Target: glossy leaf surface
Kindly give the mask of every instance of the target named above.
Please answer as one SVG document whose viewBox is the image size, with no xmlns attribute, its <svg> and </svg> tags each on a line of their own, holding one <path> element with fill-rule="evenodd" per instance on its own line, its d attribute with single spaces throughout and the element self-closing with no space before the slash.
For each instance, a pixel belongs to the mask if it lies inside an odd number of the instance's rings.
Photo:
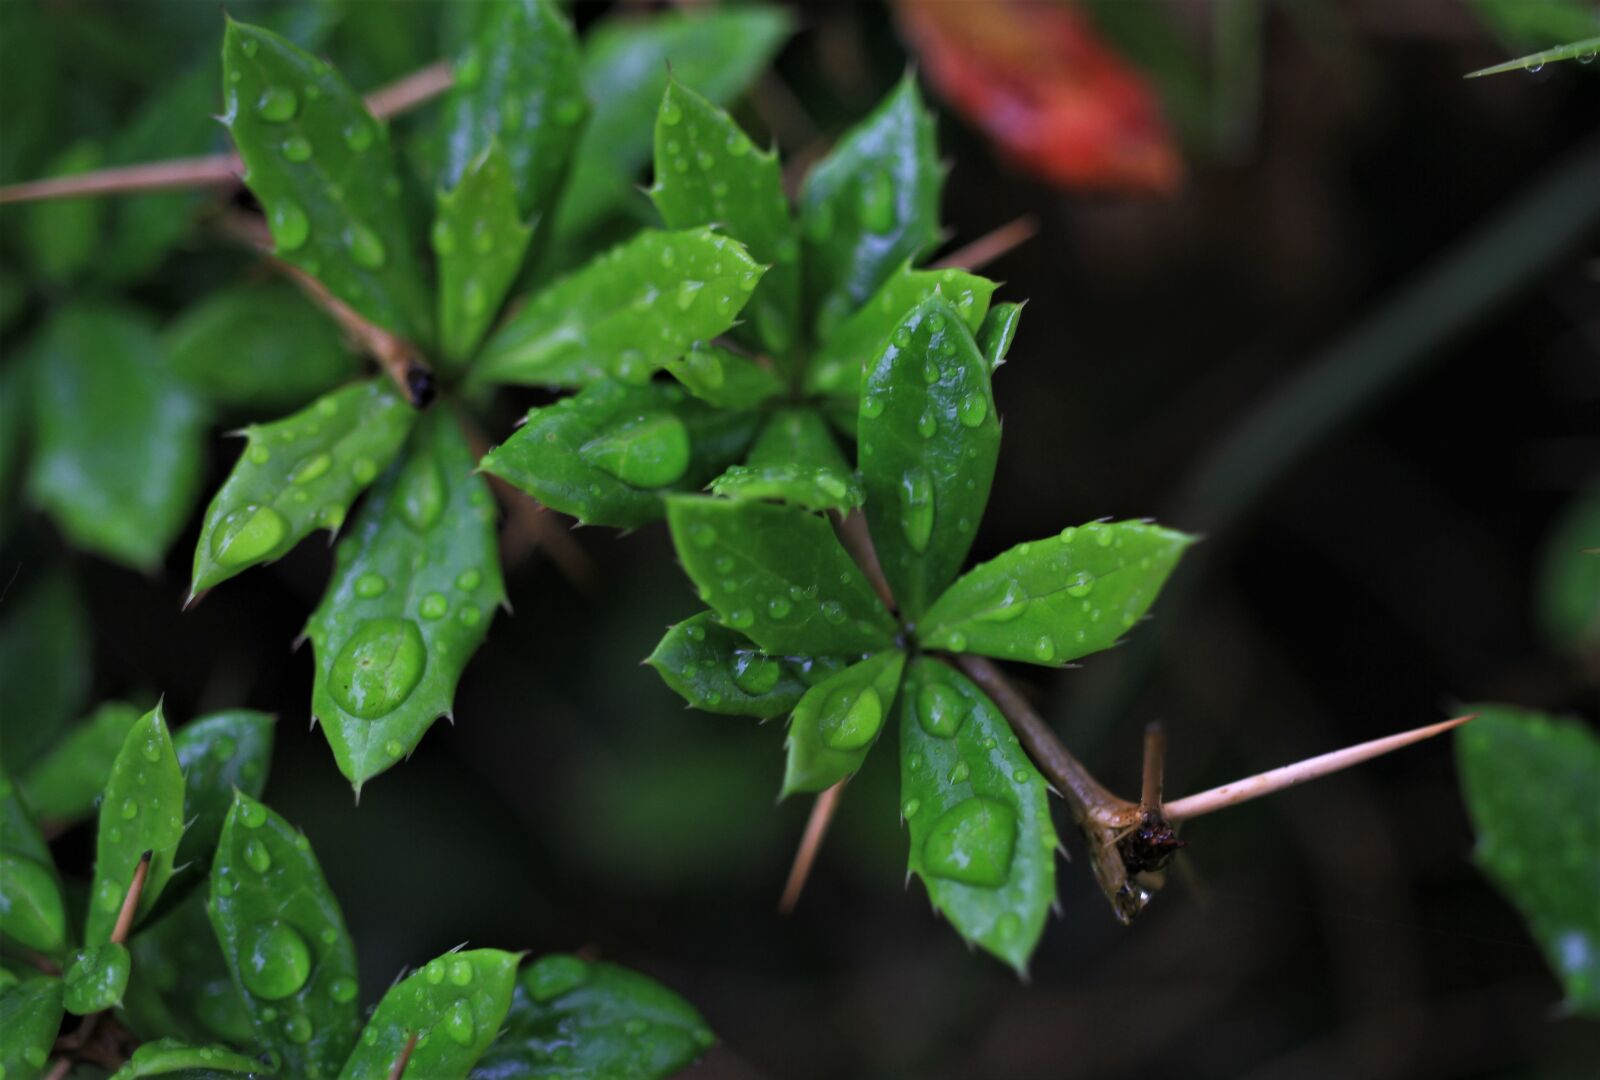
<svg viewBox="0 0 1600 1080">
<path fill-rule="evenodd" d="M 518 207 L 511 163 L 498 142 L 491 141 L 485 151 L 468 166 L 454 190 L 439 193 L 431 240 L 438 261 L 440 338 L 446 359 L 458 364 L 470 356 L 493 320 L 522 265 L 533 230 L 524 223 Z"/>
<path fill-rule="evenodd" d="M 489 341 L 475 368 L 479 377 L 496 382 L 559 387 L 580 386 L 609 376 L 640 385 L 664 362 L 682 355 L 694 341 L 712 339 L 732 326 L 763 272 L 739 243 L 703 228 L 676 232 L 644 231 L 541 291 L 505 323 Z"/>
<path fill-rule="evenodd" d="M 70 306 L 59 310 L 47 325 L 34 362 L 34 451 L 29 487 L 33 501 L 48 511 L 75 544 L 139 570 L 152 572 L 187 517 L 198 489 L 203 417 L 197 399 L 169 372 L 152 329 L 141 315 L 113 307 Z"/>
<path fill-rule="evenodd" d="M 484 638 L 497 606 L 504 602 L 492 500 L 450 409 L 441 405 L 423 416 L 402 458 L 376 485 L 350 530 L 337 546 L 335 575 L 306 628 L 317 658 L 312 705 L 341 770 L 356 787 L 408 754 L 437 718 L 450 714 L 459 675 Z"/>
<path fill-rule="evenodd" d="M 1054 861 L 1057 837 L 1049 815 L 1047 786 L 997 708 L 979 688 L 952 668 L 928 658 L 913 661 L 900 698 L 901 813 L 910 833 L 909 869 L 922 877 L 932 903 L 963 936 L 1022 972 L 1042 932 L 1055 896 Z"/>
<path fill-rule="evenodd" d="M 703 597 L 728 626 L 745 634 L 767 651 L 789 655 L 840 655 L 873 651 L 893 645 L 898 628 L 825 520 L 797 508 L 751 501 L 675 495 L 667 500 L 669 525 L 678 556 Z"/>
<path fill-rule="evenodd" d="M 504 1031 L 471 1073 L 472 1080 L 521 1080 L 552 1077 L 610 1077 L 653 1078 L 677 1075 L 715 1042 L 715 1037 L 698 1012 L 688 1002 L 654 980 L 618 965 L 586 961 L 571 955 L 553 953 L 531 964 L 518 979 Z"/>
<path fill-rule="evenodd" d="M 95 865 L 84 936 L 87 945 L 97 945 L 108 941 L 144 853 L 152 853 L 133 925 L 150 912 L 173 871 L 176 852 L 183 833 L 185 783 L 160 704 L 132 726 L 112 765 L 99 811 Z"/>
<path fill-rule="evenodd" d="M 268 714 L 243 708 L 208 715 L 183 726 L 173 739 L 174 750 L 185 777 L 185 833 L 176 858 L 177 866 L 190 865 L 203 874 L 209 867 L 225 819 L 232 805 L 235 790 L 259 799 L 266 782 L 274 740 L 274 718 Z"/>
<path fill-rule="evenodd" d="M 65 907 L 52 856 L 13 780 L 0 763 L 0 933 L 22 945 L 48 955 L 59 954 L 67 939 Z"/>
<path fill-rule="evenodd" d="M 985 363 L 957 310 L 937 294 L 917 306 L 888 337 L 866 376 L 859 412 L 858 461 L 866 494 L 866 516 L 883 570 L 904 617 L 917 619 L 960 571 L 982 518 L 999 452 L 1000 426 Z"/>
<path fill-rule="evenodd" d="M 0 993 L 0 1065 L 8 1079 L 29 1080 L 42 1074 L 63 1018 L 62 981 L 53 977 L 36 977 L 24 980 Z"/>
<path fill-rule="evenodd" d="M 1471 709 L 1479 715 L 1456 734 L 1457 758 L 1464 798 L 1478 835 L 1474 861 L 1518 909 L 1564 987 L 1569 1010 L 1600 1017 L 1600 818 L 1594 794 L 1600 787 L 1600 738 L 1586 725 L 1508 706 L 1484 705 Z"/>
<path fill-rule="evenodd" d="M 84 706 L 90 686 L 89 658 L 92 643 L 88 614 L 72 579 L 59 569 L 24 581 L 30 575 L 21 575 L 0 611 L 0 739 L 7 767 L 19 770 L 29 766 Z"/>
<path fill-rule="evenodd" d="M 113 1007 L 121 1003 L 129 978 L 131 956 L 123 944 L 109 942 L 79 950 L 69 960 L 63 973 L 63 1004 L 66 1011 L 78 1015 L 85 1015 Z"/>
<path fill-rule="evenodd" d="M 1110 647 L 1146 613 L 1192 536 L 1141 522 L 1096 523 L 1064 529 L 1058 536 L 1018 545 L 961 576 L 926 613 L 916 632 L 923 647 L 963 651 L 1042 664 L 1060 664 Z"/>
<path fill-rule="evenodd" d="M 784 391 L 784 383 L 772 369 L 750 358 L 740 356 L 722 347 L 697 343 L 680 357 L 665 361 L 664 368 L 696 397 L 720 409 L 751 409 Z"/>
<path fill-rule="evenodd" d="M 765 653 L 743 635 L 722 625 L 716 613 L 707 611 L 671 627 L 646 662 L 655 668 L 665 682 L 691 705 L 704 711 L 726 715 L 746 715 L 767 719 L 788 713 L 809 687 L 839 666 L 832 658 L 790 657 Z"/>
<path fill-rule="evenodd" d="M 143 1039 L 170 1037 L 202 1042 L 218 1039 L 242 1046 L 254 1041 L 253 1029 L 242 998 L 232 982 L 207 912 L 206 890 L 196 890 L 131 936 L 132 971 L 122 1014 L 132 1030 Z"/>
<path fill-rule="evenodd" d="M 243 1001 L 260 1046 L 281 1056 L 284 1076 L 333 1076 L 353 1046 L 358 1024 L 356 956 L 340 910 L 305 837 L 274 812 L 248 796 L 239 793 L 225 823 L 211 873 L 210 918 L 235 987 Z"/>
<path fill-rule="evenodd" d="M 482 459 L 481 468 L 532 494 L 542 502 L 585 523 L 630 528 L 662 516 L 662 491 L 692 490 L 714 476 L 748 446 L 758 422 L 756 416 L 713 409 L 690 398 L 679 387 L 654 382 L 638 388 L 607 380 L 590 386 L 578 394 L 529 412 L 527 423 Z"/>
<path fill-rule="evenodd" d="M 841 138 L 829 155 L 809 172 L 801 197 L 801 217 L 804 240 L 806 300 L 812 311 L 817 338 L 825 341 L 844 318 L 867 301 L 898 265 L 927 251 L 938 238 L 938 206 L 944 173 L 936 158 L 934 121 L 920 99 L 913 77 L 907 76 L 873 113 Z"/>
<path fill-rule="evenodd" d="M 231 473 L 208 506 L 196 548 L 191 595 L 195 595 L 256 564 L 280 558 L 316 528 L 339 529 L 351 503 L 397 455 L 417 415 L 386 380 L 373 379 L 341 388 L 285 419 L 245 428 L 246 445 Z"/>
<path fill-rule="evenodd" d="M 173 1039 L 164 1039 L 139 1046 L 121 1068 L 111 1076 L 110 1080 L 142 1080 L 149 1077 L 176 1076 L 191 1080 L 207 1080 L 219 1076 L 239 1075 L 250 1076 L 269 1076 L 272 1072 L 259 1061 L 222 1046 L 196 1046 Z"/>
<path fill-rule="evenodd" d="M 895 649 L 881 652 L 827 678 L 808 690 L 794 709 L 786 742 L 787 762 L 781 797 L 797 792 L 820 792 L 858 771 L 885 726 L 893 708 L 907 656 Z"/>
<path fill-rule="evenodd" d="M 418 1036 L 406 1073 L 420 1077 L 447 1078 L 464 1077 L 495 1039 L 511 1005 L 519 954 L 487 949 L 446 953 L 390 988 L 367 1023 L 361 1039 L 339 1075 L 342 1080 L 385 1080 L 412 1033 Z"/>
<path fill-rule="evenodd" d="M 27 805 L 39 819 L 65 823 L 87 816 L 102 793 L 113 762 L 132 727 L 144 711 L 124 702 L 109 702 L 101 705 L 22 775 L 20 783 Z"/>
<path fill-rule="evenodd" d="M 229 20 L 223 42 L 224 121 L 246 166 L 245 181 L 263 206 L 276 246 L 275 255 L 322 281 L 335 296 L 378 325 L 400 336 L 422 341 L 432 338 L 431 307 L 421 266 L 407 230 L 400 197 L 401 190 L 386 126 L 373 119 L 356 93 L 330 66 L 269 31 Z"/>
<path fill-rule="evenodd" d="M 977 344 L 985 359 L 992 374 L 1004 363 L 1019 326 L 1024 304 L 1020 303 L 1002 303 L 994 306 L 986 315 L 976 334 Z"/>
<path fill-rule="evenodd" d="M 786 409 L 772 414 L 744 465 L 732 466 L 712 483 L 711 490 L 719 496 L 742 499 L 768 499 L 816 510 L 836 509 L 847 510 L 861 505 L 864 497 L 859 480 L 846 462 L 824 420 L 812 409 Z"/>
</svg>

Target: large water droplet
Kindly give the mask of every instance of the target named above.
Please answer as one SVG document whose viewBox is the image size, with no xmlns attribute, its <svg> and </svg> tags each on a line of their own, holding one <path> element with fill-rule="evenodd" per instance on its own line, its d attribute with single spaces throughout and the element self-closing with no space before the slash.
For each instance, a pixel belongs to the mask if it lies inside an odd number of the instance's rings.
<svg viewBox="0 0 1600 1080">
<path fill-rule="evenodd" d="M 212 556 L 223 566 L 238 567 L 253 563 L 269 556 L 285 538 L 289 530 L 287 521 L 273 508 L 251 504 L 247 504 L 228 513 L 219 523 L 211 537 Z"/>
<path fill-rule="evenodd" d="M 309 160 L 312 155 L 312 149 L 310 143 L 303 136 L 295 135 L 285 140 L 281 147 L 281 151 L 285 159 L 292 163 L 301 163 Z"/>
<path fill-rule="evenodd" d="M 988 797 L 974 796 L 951 808 L 935 823 L 924 844 L 923 855 L 925 868 L 936 876 L 971 885 L 997 887 L 1007 880 L 1017 833 L 1016 815 L 1009 805 Z"/>
<path fill-rule="evenodd" d="M 364 622 L 348 640 L 334 661 L 331 671 L 331 693 L 340 706 L 353 715 L 363 719 L 375 719 L 393 711 L 407 698 L 421 678 L 426 662 L 426 651 L 418 626 L 408 619 L 384 618 Z"/>
<path fill-rule="evenodd" d="M 398 481 L 402 513 L 406 521 L 418 532 L 426 531 L 438 521 L 447 500 L 445 482 L 439 466 L 433 458 L 425 455 L 415 455 L 407 462 Z"/>
<path fill-rule="evenodd" d="M 675 416 L 663 413 L 640 416 L 592 440 L 581 447 L 580 453 L 584 460 L 634 487 L 657 488 L 673 483 L 682 477 L 689 465 L 690 443 L 687 427 Z"/>
<path fill-rule="evenodd" d="M 913 551 L 920 554 L 926 551 L 931 538 L 935 513 L 932 477 L 926 469 L 917 467 L 907 470 L 902 479 L 900 487 L 901 512 L 901 525 L 907 541 Z"/>
<path fill-rule="evenodd" d="M 881 397 L 874 395 L 868 395 L 862 398 L 859 411 L 861 418 L 870 420 L 880 417 L 885 409 L 885 403 Z"/>
<path fill-rule="evenodd" d="M 968 714 L 965 699 L 955 689 L 940 683 L 928 683 L 921 688 L 916 697 L 916 712 L 920 726 L 930 735 L 945 738 L 954 737 Z"/>
<path fill-rule="evenodd" d="M 285 1034 L 290 1041 L 297 1044 L 303 1044 L 309 1042 L 313 1033 L 313 1026 L 309 1018 L 304 1013 L 297 1013 L 286 1020 L 284 1026 Z"/>
<path fill-rule="evenodd" d="M 760 695 L 767 693 L 773 689 L 781 674 L 779 662 L 758 652 L 747 651 L 737 654 L 734 661 L 734 683 L 747 694 Z"/>
<path fill-rule="evenodd" d="M 297 484 L 306 484 L 316 480 L 328 472 L 332 465 L 332 458 L 327 452 L 321 452 L 309 456 L 298 462 L 289 475 L 290 482 Z"/>
<path fill-rule="evenodd" d="M 964 426 L 975 428 L 982 424 L 987 415 L 988 409 L 987 402 L 981 394 L 973 393 L 963 398 L 958 407 L 958 418 Z"/>
<path fill-rule="evenodd" d="M 448 611 L 448 600 L 442 593 L 431 592 L 422 599 L 419 605 L 419 613 L 424 619 L 435 620 L 442 618 Z"/>
<path fill-rule="evenodd" d="M 291 198 L 280 198 L 273 203 L 269 212 L 269 223 L 278 253 L 292 252 L 305 244 L 309 236 L 309 220 L 303 208 Z"/>
<path fill-rule="evenodd" d="M 258 101 L 256 111 L 262 119 L 272 123 L 286 122 L 294 117 L 299 107 L 299 100 L 295 93 L 287 87 L 275 86 L 266 88 Z"/>
<path fill-rule="evenodd" d="M 1004 593 L 996 603 L 978 613 L 976 617 L 979 621 L 1003 623 L 1011 621 L 1022 615 L 1027 610 L 1028 600 L 1026 591 L 1019 582 L 1012 580 L 1007 583 Z"/>
<path fill-rule="evenodd" d="M 475 1035 L 475 1024 L 469 1002 L 464 999 L 458 999 L 451 1005 L 444 1018 L 444 1029 L 451 1039 L 459 1045 L 466 1046 L 471 1044 Z"/>
<path fill-rule="evenodd" d="M 448 975 L 451 983 L 457 986 L 467 986 L 471 984 L 474 978 L 474 971 L 471 961 L 464 958 L 458 958 L 450 962 L 448 969 Z"/>
<path fill-rule="evenodd" d="M 882 700 L 874 686 L 860 687 L 842 687 L 834 691 L 825 703 L 822 717 L 819 722 L 819 730 L 826 745 L 835 750 L 848 751 L 860 749 L 870 744 L 882 726 L 883 714 Z"/>
<path fill-rule="evenodd" d="M 1087 571 L 1078 571 L 1070 578 L 1066 588 L 1068 595 L 1077 598 L 1088 596 L 1094 589 L 1096 579 L 1093 574 Z"/>
<path fill-rule="evenodd" d="M 345 241 L 352 259 L 360 266 L 370 270 L 377 270 L 384 265 L 387 253 L 384 244 L 374 231 L 364 225 L 353 223 L 346 228 Z"/>
<path fill-rule="evenodd" d="M 357 596 L 363 598 L 374 598 L 383 594 L 388 589 L 388 581 L 381 575 L 373 573 L 364 573 L 358 577 L 354 585 L 354 591 Z"/>
<path fill-rule="evenodd" d="M 311 955 L 307 942 L 294 928 L 282 922 L 273 921 L 256 928 L 246 943 L 240 966 L 240 976 L 247 989 L 256 996 L 268 1000 L 279 1000 L 292 996 L 306 984 L 312 966 Z"/>
<path fill-rule="evenodd" d="M 682 118 L 682 108 L 669 96 L 661 105 L 658 116 L 661 123 L 670 126 L 678 125 Z"/>
<path fill-rule="evenodd" d="M 243 860 L 250 868 L 258 873 L 264 873 L 270 869 L 272 865 L 271 855 L 264 844 L 259 839 L 253 838 L 246 842 L 243 851 Z"/>
</svg>

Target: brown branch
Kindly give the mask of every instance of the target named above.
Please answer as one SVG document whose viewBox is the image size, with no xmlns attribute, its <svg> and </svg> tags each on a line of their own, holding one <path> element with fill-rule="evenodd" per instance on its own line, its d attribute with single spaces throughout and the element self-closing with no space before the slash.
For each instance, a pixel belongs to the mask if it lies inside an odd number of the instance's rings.
<svg viewBox="0 0 1600 1080">
<path fill-rule="evenodd" d="M 834 514 L 835 530 L 841 542 L 857 564 L 885 606 L 892 612 L 897 609 L 892 591 L 883 572 L 868 530 L 864 514 L 858 509 L 845 514 Z"/>
<path fill-rule="evenodd" d="M 1146 726 L 1140 803 L 1139 807 L 1141 814 L 1147 816 L 1161 811 L 1165 752 L 1165 734 L 1158 722 Z"/>
<path fill-rule="evenodd" d="M 412 1032 L 400 1053 L 395 1060 L 388 1075 L 388 1080 L 402 1080 L 414 1051 L 419 1037 L 418 1032 Z"/>
<path fill-rule="evenodd" d="M 43 1080 L 64 1080 L 72 1070 L 73 1062 L 71 1058 L 63 1057 L 57 1059 L 48 1073 L 44 1075 Z"/>
<path fill-rule="evenodd" d="M 407 112 L 437 97 L 453 86 L 454 77 L 450 61 L 440 60 L 421 68 L 367 94 L 364 99 L 365 106 L 374 118 L 384 120 Z"/>
<path fill-rule="evenodd" d="M 110 942 L 118 944 L 123 943 L 131 930 L 135 915 L 147 878 L 153 855 L 153 851 L 145 851 L 141 857 L 133 873 L 128 890 L 110 937 Z"/>
<path fill-rule="evenodd" d="M 778 911 L 784 915 L 791 914 L 797 904 L 836 809 L 847 778 L 826 789 L 815 800 L 778 906 Z"/>
<path fill-rule="evenodd" d="M 979 270 L 1000 258 L 1034 237 L 1039 232 L 1039 222 L 1031 215 L 1023 215 L 941 258 L 931 265 L 932 269 L 956 268 L 971 271 Z"/>
</svg>

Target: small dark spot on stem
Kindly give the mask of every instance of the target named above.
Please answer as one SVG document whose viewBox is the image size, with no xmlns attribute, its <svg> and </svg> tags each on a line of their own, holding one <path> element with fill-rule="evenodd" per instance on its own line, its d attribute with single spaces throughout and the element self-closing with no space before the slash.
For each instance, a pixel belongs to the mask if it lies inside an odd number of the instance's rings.
<svg viewBox="0 0 1600 1080">
<path fill-rule="evenodd" d="M 436 393 L 436 385 L 431 371 L 417 361 L 409 361 L 404 374 L 407 393 L 411 404 L 418 409 L 424 408 L 432 402 Z"/>
</svg>

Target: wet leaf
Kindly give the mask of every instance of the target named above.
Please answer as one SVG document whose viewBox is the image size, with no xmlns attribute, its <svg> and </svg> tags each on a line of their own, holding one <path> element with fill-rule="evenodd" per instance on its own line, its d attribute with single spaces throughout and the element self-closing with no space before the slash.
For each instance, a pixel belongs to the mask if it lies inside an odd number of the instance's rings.
<svg viewBox="0 0 1600 1080">
<path fill-rule="evenodd" d="M 65 1010 L 76 1015 L 86 1015 L 120 1005 L 127 986 L 130 969 L 130 955 L 123 944 L 107 942 L 77 951 L 68 961 L 63 975 L 63 1002 Z"/>
<path fill-rule="evenodd" d="M 716 714 L 754 716 L 766 719 L 789 713 L 806 689 L 841 666 L 832 658 L 790 657 L 767 654 L 741 634 L 722 625 L 714 611 L 703 612 L 670 628 L 646 662 L 656 669 L 666 683 L 694 707 Z"/>
<path fill-rule="evenodd" d="M 163 1039 L 139 1046 L 124 1065 L 111 1076 L 109 1080 L 139 1080 L 143 1078 L 174 1075 L 187 1078 L 210 1080 L 218 1076 L 241 1075 L 255 1077 L 271 1075 L 271 1071 L 259 1061 L 222 1046 L 197 1046 L 174 1039 Z"/>
<path fill-rule="evenodd" d="M 0 933 L 22 945 L 48 955 L 57 955 L 67 942 L 66 916 L 60 884 L 52 856 L 14 782 L 0 764 Z"/>
<path fill-rule="evenodd" d="M 1547 640 L 1575 657 L 1600 655 L 1600 493 L 1575 498 L 1562 513 L 1544 543 L 1537 579 L 1537 613 Z"/>
<path fill-rule="evenodd" d="M 475 367 L 475 377 L 495 382 L 558 387 L 580 386 L 608 376 L 641 385 L 658 366 L 685 353 L 694 341 L 712 339 L 731 327 L 763 272 L 739 243 L 704 228 L 676 232 L 644 231 L 541 291 L 507 321 L 490 339 Z"/>
<path fill-rule="evenodd" d="M 716 610 L 724 624 L 745 634 L 765 650 L 788 655 L 844 655 L 878 650 L 894 645 L 898 628 L 825 520 L 797 508 L 750 501 L 674 495 L 667 500 L 669 526 L 679 558 L 707 604 Z"/>
<path fill-rule="evenodd" d="M 919 304 L 888 337 L 866 376 L 859 412 L 858 460 L 866 493 L 866 515 L 882 568 L 904 616 L 915 621 L 961 570 L 982 517 L 998 457 L 1000 428 L 986 364 L 955 307 L 937 294 Z"/>
<path fill-rule="evenodd" d="M 42 1074 L 63 1019 L 62 981 L 53 977 L 36 977 L 23 980 L 0 994 L 0 1065 L 6 1078 L 29 1080 Z"/>
<path fill-rule="evenodd" d="M 104 199 L 69 198 L 43 201 L 23 208 L 22 233 L 35 273 L 56 286 L 66 285 L 89 265 L 99 244 L 107 203 Z M 101 166 L 104 157 L 101 145 L 89 140 L 80 140 L 54 158 L 43 171 L 44 177 L 57 178 L 90 171 Z"/>
<path fill-rule="evenodd" d="M 746 409 L 753 408 L 783 392 L 784 384 L 771 368 L 718 346 L 695 343 L 683 356 L 663 362 L 665 369 L 696 397 L 712 405 L 726 409 Z"/>
<path fill-rule="evenodd" d="M 1021 544 L 968 572 L 952 585 L 928 611 L 917 628 L 918 641 L 926 648 L 947 649 L 1044 664 L 1061 664 L 1110 647 L 1145 614 L 1192 537 L 1150 524 L 1129 521 L 1069 527 L 1056 537 Z"/>
<path fill-rule="evenodd" d="M 90 685 L 89 659 L 92 644 L 87 613 L 74 583 L 63 571 L 50 571 L 32 578 L 24 572 L 8 592 L 7 602 L 0 606 L 0 741 L 8 768 L 26 769 L 84 707 Z"/>
<path fill-rule="evenodd" d="M 245 181 L 264 207 L 276 246 L 275 255 L 322 281 L 335 296 L 378 325 L 401 336 L 424 342 L 432 337 L 431 308 L 422 270 L 405 222 L 400 196 L 401 190 L 386 126 L 374 120 L 343 78 L 323 62 L 268 30 L 229 20 L 223 42 L 224 121 L 246 166 Z"/>
<path fill-rule="evenodd" d="M 1002 303 L 994 306 L 986 315 L 976 334 L 977 343 L 988 365 L 991 375 L 1004 363 L 1018 328 L 1025 303 Z"/>
<path fill-rule="evenodd" d="M 205 890 L 196 890 L 167 912 L 159 914 L 129 939 L 132 970 L 121 1016 L 142 1040 L 170 1037 L 202 1042 L 217 1039 L 244 1046 L 254 1041 L 253 1029 L 240 993 L 235 989 L 207 914 Z"/>
<path fill-rule="evenodd" d="M 339 1075 L 342 1080 L 385 1080 L 412 1033 L 419 1036 L 406 1073 L 420 1077 L 464 1077 L 495 1039 L 510 1007 L 519 955 L 498 950 L 482 949 L 444 954 L 389 989 L 368 1022 L 361 1039 Z"/>
<path fill-rule="evenodd" d="M 994 703 L 964 676 L 938 661 L 920 657 L 912 663 L 901 694 L 900 736 L 902 812 L 910 837 L 909 869 L 921 876 L 933 904 L 962 936 L 1025 974 L 1028 958 L 1038 941 L 1055 898 L 1054 857 L 1058 840 L 1049 813 L 1047 786 Z"/>
<path fill-rule="evenodd" d="M 280 1056 L 284 1076 L 332 1076 L 354 1045 L 358 1023 L 356 955 L 339 908 L 305 837 L 269 808 L 241 793 L 227 816 L 211 873 L 210 918 L 235 988 L 243 1000 L 259 1046 Z"/>
<path fill-rule="evenodd" d="M 67 732 L 63 739 L 22 775 L 20 783 L 26 802 L 39 819 L 65 824 L 87 816 L 102 793 L 115 758 L 131 729 L 145 711 L 125 702 L 108 702 L 101 705 L 86 719 Z"/>
<path fill-rule="evenodd" d="M 530 965 L 518 979 L 504 1031 L 472 1071 L 470 1080 L 526 1080 L 543 1077 L 669 1077 L 684 1069 L 716 1041 L 701 1015 L 686 1001 L 649 977 L 611 963 L 589 962 L 567 954 L 551 954 Z"/>
<path fill-rule="evenodd" d="M 417 415 L 386 380 L 375 379 L 343 387 L 285 419 L 245 428 L 246 445 L 229 476 L 208 506 L 196 548 L 191 597 L 252 566 L 281 557 L 315 529 L 337 530 L 356 496 L 376 479 L 400 451 Z"/>
<path fill-rule="evenodd" d="M 859 480 L 846 462 L 824 420 L 812 409 L 787 409 L 774 413 L 751 451 L 746 465 L 733 466 L 710 484 L 716 495 L 744 499 L 768 499 L 800 506 L 810 510 L 849 509 L 860 506 L 864 498 Z"/>
<path fill-rule="evenodd" d="M 903 652 L 891 648 L 832 675 L 808 690 L 794 709 L 786 741 L 787 765 L 780 798 L 798 792 L 820 792 L 858 771 L 891 715 L 907 657 Z"/>
<path fill-rule="evenodd" d="M 443 106 L 443 143 L 440 182 L 445 189 L 455 188 L 494 139 L 502 146 L 515 188 L 515 204 L 523 219 L 549 214 L 590 110 L 583 91 L 578 44 L 570 26 L 552 0 L 500 0 L 481 15 L 474 41 L 455 63 L 455 83 Z"/>
<path fill-rule="evenodd" d="M 492 500 L 451 410 L 441 406 L 424 415 L 400 461 L 375 486 L 350 531 L 338 544 L 334 577 L 306 629 L 315 651 L 316 669 L 312 706 L 341 770 L 357 788 L 410 752 L 436 719 L 450 714 L 457 680 L 486 634 L 497 606 L 504 602 Z"/>
<path fill-rule="evenodd" d="M 654 383 L 637 388 L 606 380 L 591 385 L 575 396 L 529 411 L 527 423 L 482 459 L 481 468 L 526 491 L 551 508 L 577 517 L 581 522 L 631 528 L 663 515 L 663 491 L 695 490 L 741 454 L 749 444 L 759 419 L 754 415 L 711 409 L 670 384 Z"/>
<path fill-rule="evenodd" d="M 176 858 L 176 865 L 192 865 L 194 873 L 206 874 L 236 790 L 259 799 L 266 782 L 274 740 L 274 719 L 270 714 L 244 709 L 232 709 L 212 714 L 185 725 L 173 739 L 174 750 L 185 777 L 185 816 L 187 827 Z"/>
<path fill-rule="evenodd" d="M 1477 833 L 1474 861 L 1519 910 L 1565 989 L 1568 1010 L 1600 1017 L 1600 819 L 1594 796 L 1600 785 L 1600 739 L 1587 725 L 1509 706 L 1488 704 L 1471 707 L 1478 717 L 1457 732 L 1456 742 L 1462 792 Z"/>
<path fill-rule="evenodd" d="M 83 305 L 60 308 L 45 329 L 33 367 L 35 444 L 29 487 L 33 501 L 48 511 L 75 544 L 139 570 L 152 573 L 189 513 L 198 490 L 203 418 L 196 397 L 169 372 L 154 334 L 143 316 L 121 308 Z"/>
<path fill-rule="evenodd" d="M 937 161 L 933 118 L 922 103 L 914 79 L 908 74 L 875 111 L 843 136 L 830 153 L 808 174 L 800 201 L 804 245 L 806 298 L 813 315 L 816 338 L 825 341 L 848 315 L 865 303 L 899 265 L 927 251 L 938 240 L 938 207 L 944 172 Z"/>
<path fill-rule="evenodd" d="M 445 358 L 457 365 L 469 357 L 490 325 L 522 265 L 533 230 L 523 223 L 517 204 L 510 162 L 498 142 L 491 141 L 485 151 L 468 166 L 454 190 L 439 193 L 431 239 L 438 261 L 439 326 Z"/>
</svg>

